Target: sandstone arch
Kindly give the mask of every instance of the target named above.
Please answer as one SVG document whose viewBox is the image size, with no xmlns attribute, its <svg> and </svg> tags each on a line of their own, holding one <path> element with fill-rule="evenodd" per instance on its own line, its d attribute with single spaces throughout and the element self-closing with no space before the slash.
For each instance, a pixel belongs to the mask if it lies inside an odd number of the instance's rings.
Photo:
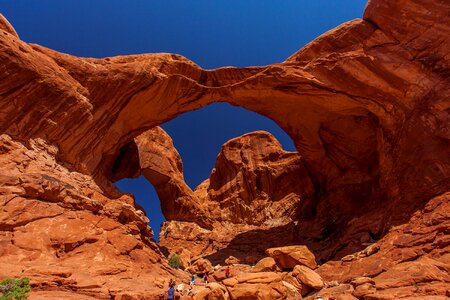
<svg viewBox="0 0 450 300">
<path fill-rule="evenodd" d="M 448 176 L 448 159 L 437 161 L 425 153 L 429 147 L 441 152 L 440 158 L 445 157 L 446 148 L 441 139 L 447 135 L 440 125 L 448 120 L 445 100 L 449 94 L 445 70 L 448 39 L 443 30 L 419 30 L 428 26 L 435 26 L 435 20 L 423 17 L 429 10 L 438 15 L 446 11 L 446 5 L 436 0 L 428 4 L 417 3 L 423 10 L 407 4 L 391 4 L 386 1 L 369 2 L 363 20 L 351 21 L 323 35 L 281 64 L 254 68 L 225 68 L 209 71 L 203 70 L 185 58 L 169 54 L 142 55 L 101 59 L 77 58 L 56 52 L 37 45 L 27 45 L 6 31 L 1 37 L 2 49 L 1 62 L 5 70 L 2 79 L 2 112 L 0 116 L 2 130 L 24 140 L 31 137 L 41 137 L 59 147 L 59 157 L 84 173 L 94 174 L 100 181 L 123 145 L 140 133 L 184 112 L 201 107 L 215 101 L 226 101 L 246 108 L 271 118 L 293 138 L 299 151 L 321 180 L 332 186 L 355 175 L 357 181 L 369 175 L 358 159 L 361 153 L 369 154 L 373 165 L 376 154 L 373 149 L 376 144 L 380 166 L 380 183 L 383 191 L 391 198 L 398 198 L 400 190 L 408 190 L 408 195 L 400 196 L 413 204 L 418 196 L 425 192 L 429 197 L 443 191 L 447 184 L 430 187 L 429 183 Z M 333 138 L 329 127 L 335 125 L 361 129 L 359 139 L 365 142 L 355 144 L 353 133 L 339 131 L 339 138 L 344 145 L 354 145 L 358 149 L 347 148 L 339 164 L 329 155 L 323 135 Z M 401 179 L 405 170 L 425 169 L 428 177 L 419 190 L 410 188 L 410 183 L 420 178 Z M 420 150 L 415 155 L 423 157 L 413 165 L 396 157 L 409 157 L 413 145 Z M 415 25 L 415 37 L 408 29 L 410 19 L 424 20 Z M 398 19 L 392 27 L 387 21 L 400 12 L 408 17 Z M 39 89 L 33 84 L 40 81 Z"/>
<path fill-rule="evenodd" d="M 382 245 L 378 254 L 375 247 L 339 262 L 325 265 L 322 270 L 329 280 L 345 282 L 369 272 L 389 292 L 391 280 L 401 274 L 403 282 L 411 282 L 405 271 L 411 266 L 419 270 L 435 270 L 436 291 L 443 296 L 447 291 L 446 278 L 437 271 L 448 261 L 448 205 L 450 181 L 449 130 L 450 85 L 448 1 L 430 0 L 393 1 L 369 0 L 363 19 L 351 21 L 323 35 L 282 63 L 263 67 L 203 70 L 185 58 L 172 54 L 141 55 L 100 59 L 78 58 L 22 42 L 6 20 L 0 18 L 0 170 L 0 201 L 3 205 L 1 226 L 2 276 L 45 275 L 47 279 L 39 279 L 44 286 L 51 282 L 107 299 L 117 295 L 106 282 L 119 283 L 124 291 L 139 290 L 133 279 L 139 274 L 146 276 L 148 282 L 156 282 L 151 272 L 173 276 L 152 241 L 146 218 L 135 208 L 132 197 L 120 196 L 111 185 L 109 171 L 124 145 L 140 134 L 184 112 L 204 106 L 214 101 L 224 101 L 241 106 L 271 118 L 292 137 L 315 179 L 315 207 L 294 230 L 298 240 L 310 242 L 323 259 L 338 257 L 359 249 L 346 238 L 367 237 L 369 227 L 375 224 L 385 225 L 372 234 L 389 233 L 376 246 Z M 126 268 L 102 269 L 105 259 L 123 264 Z M 46 272 L 49 262 L 62 267 L 56 274 Z M 138 294 L 156 299 L 159 290 Z M 27 257 L 29 261 L 20 260 L 20 268 L 10 260 Z M 78 267 L 86 264 L 85 257 L 90 257 L 90 269 Z M 42 228 L 51 228 L 50 235 L 41 235 Z M 75 248 L 83 254 L 81 259 L 72 253 Z M 96 286 L 90 280 L 99 276 Z M 429 282 L 424 272 L 421 281 Z M 391 226 L 409 222 L 400 228 Z M 340 231 L 329 235 L 334 227 Z"/>
<path fill-rule="evenodd" d="M 442 33 L 425 31 L 421 39 L 441 45 L 432 53 L 422 50 L 420 59 L 410 62 L 410 56 L 417 52 L 419 47 L 397 32 L 408 23 L 400 23 L 395 27 L 383 26 L 385 19 L 401 10 L 413 19 L 421 14 L 405 4 L 391 6 L 383 2 L 379 6 L 369 3 L 364 20 L 357 20 L 347 23 L 324 35 L 279 65 L 243 69 L 229 68 L 205 71 L 181 56 L 167 54 L 145 55 L 99 59 L 80 59 L 35 45 L 27 45 L 14 36 L 5 32 L 2 36 L 3 53 L 1 62 L 7 72 L 2 79 L 2 129 L 21 138 L 40 137 L 58 145 L 60 158 L 74 165 L 76 169 L 99 176 L 110 167 L 121 146 L 138 134 L 184 112 L 204 106 L 213 101 L 227 101 L 264 115 L 275 121 L 293 138 L 299 151 L 328 185 L 352 171 L 358 173 L 359 180 L 369 174 L 359 166 L 365 161 L 358 161 L 360 153 L 374 152 L 375 145 L 384 165 L 393 165 L 390 171 L 381 171 L 381 183 L 389 197 L 397 197 L 399 189 L 405 190 L 408 185 L 399 178 L 402 169 L 411 167 L 395 159 L 396 153 L 409 152 L 408 140 L 417 143 L 416 136 L 421 134 L 420 143 L 440 148 L 442 130 L 438 127 L 411 128 L 417 118 L 430 118 L 431 125 L 447 121 L 444 107 L 448 88 L 441 65 L 445 63 L 443 45 L 449 40 Z M 348 153 L 341 153 L 342 161 L 338 163 L 327 153 L 325 133 L 330 139 L 330 124 L 352 128 L 361 128 L 359 139 L 365 142 L 355 144 L 353 135 L 348 130 L 339 132 L 339 139 L 358 148 L 347 148 Z M 439 161 L 434 169 L 429 159 L 420 166 L 426 169 L 430 178 L 446 177 Z M 437 1 L 424 9 L 445 12 L 445 5 Z M 442 58 L 440 65 L 427 63 L 432 56 Z M 427 193 L 431 195 L 443 190 L 437 187 Z M 376 153 L 371 153 L 369 165 L 373 165 Z M 396 186 L 385 186 L 395 178 Z M 32 84 L 37 80 L 41 83 L 38 89 Z M 406 141 L 400 145 L 395 144 L 400 139 Z M 409 127 L 415 132 L 400 130 Z M 32 58 L 35 62 L 27 65 Z M 426 108 L 418 111 L 418 106 Z"/>
</svg>

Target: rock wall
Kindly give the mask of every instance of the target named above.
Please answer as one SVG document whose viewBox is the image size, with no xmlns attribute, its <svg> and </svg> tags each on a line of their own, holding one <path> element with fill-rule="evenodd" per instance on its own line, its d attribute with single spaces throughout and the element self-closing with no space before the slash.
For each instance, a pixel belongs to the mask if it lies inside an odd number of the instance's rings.
<svg viewBox="0 0 450 300">
<path fill-rule="evenodd" d="M 109 299 L 113 298 L 120 299 L 122 294 L 131 294 L 156 299 L 163 295 L 163 288 L 171 277 L 188 279 L 187 275 L 174 270 L 169 266 L 151 237 L 153 233 L 148 224 L 148 219 L 142 211 L 137 209 L 132 196 L 126 194 L 120 195 L 116 198 L 108 198 L 90 176 L 71 170 L 56 160 L 57 147 L 41 139 L 30 139 L 27 146 L 2 133 L 0 137 L 0 255 L 0 278 L 28 276 L 32 279 L 33 290 L 45 299 Z M 143 286 L 142 281 L 153 283 Z"/>
<path fill-rule="evenodd" d="M 210 177 L 198 186 L 193 193 L 193 203 L 200 203 L 212 226 L 199 226 L 199 222 L 188 222 L 177 219 L 165 222 L 160 233 L 160 246 L 167 248 L 169 252 L 178 252 L 182 249 L 189 249 L 193 257 L 206 256 L 214 263 L 223 263 L 228 256 L 232 255 L 244 261 L 248 257 L 254 260 L 262 256 L 267 248 L 274 245 L 284 245 L 295 241 L 295 226 L 309 208 L 313 205 L 315 190 L 310 178 L 308 169 L 298 153 L 284 151 L 278 141 L 269 133 L 262 131 L 256 131 L 231 140 L 224 144 L 218 156 Z"/>
<path fill-rule="evenodd" d="M 425 222 L 430 201 L 436 197 L 447 204 L 450 184 L 449 127 L 450 87 L 449 74 L 450 47 L 449 2 L 437 0 L 402 1 L 370 0 L 363 18 L 348 22 L 324 34 L 282 63 L 262 67 L 203 70 L 187 59 L 174 54 L 149 54 L 96 59 L 75 57 L 22 41 L 4 17 L 0 18 L 0 150 L 3 163 L 0 182 L 2 207 L 1 216 L 2 276 L 31 275 L 36 286 L 48 290 L 76 290 L 80 293 L 106 298 L 136 291 L 151 297 L 161 292 L 162 283 L 149 279 L 153 284 L 144 289 L 132 284 L 139 274 L 157 274 L 165 280 L 174 275 L 151 240 L 144 215 L 137 210 L 130 196 L 121 195 L 111 183 L 118 178 L 143 174 L 157 187 L 165 214 L 170 222 L 164 232 L 198 232 L 191 235 L 207 234 L 212 244 L 221 237 L 210 233 L 218 226 L 229 224 L 237 243 L 224 242 L 211 249 L 212 255 L 232 243 L 241 252 L 254 247 L 248 241 L 276 236 L 285 243 L 307 244 L 319 260 L 335 259 L 359 251 L 364 242 L 394 233 L 395 226 L 423 220 L 431 248 L 443 245 L 437 257 L 445 260 L 448 231 L 448 210 L 442 210 L 443 226 L 436 228 Z M 292 137 L 299 154 L 287 154 L 275 149 L 269 137 L 262 137 L 253 145 L 251 136 L 241 137 L 237 148 L 245 149 L 240 157 L 231 140 L 223 150 L 211 178 L 193 192 L 183 182 L 178 158 L 162 132 L 146 133 L 151 129 L 183 113 L 208 105 L 214 101 L 230 102 L 271 118 Z M 303 203 L 308 204 L 295 211 L 277 215 L 276 203 Z M 104 271 L 106 253 L 118 268 Z M 38 267 L 45 264 L 64 269 L 57 274 Z M 261 215 L 249 217 L 245 209 L 262 211 Z M 249 157 L 250 149 L 262 149 L 268 150 Z M 99 277 L 94 285 L 86 283 L 85 278 Z M 247 160 L 265 168 L 248 167 Z M 415 235 L 404 228 L 400 236 Z M 411 238 L 405 244 L 423 245 Z M 85 270 L 78 266 L 89 257 Z M 270 158 L 271 152 L 280 154 L 276 159 Z M 117 288 L 118 279 L 128 278 Z M 203 204 L 211 200 L 213 210 Z M 277 224 L 266 228 L 272 218 Z M 418 261 L 424 253 L 409 259 Z M 279 163 L 287 167 L 273 167 Z"/>
</svg>

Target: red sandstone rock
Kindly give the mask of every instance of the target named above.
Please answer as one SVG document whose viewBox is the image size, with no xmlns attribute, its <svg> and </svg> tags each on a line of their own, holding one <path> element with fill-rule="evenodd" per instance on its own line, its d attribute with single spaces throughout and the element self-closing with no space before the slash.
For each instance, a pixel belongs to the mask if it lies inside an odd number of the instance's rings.
<svg viewBox="0 0 450 300">
<path fill-rule="evenodd" d="M 177 254 L 180 259 L 181 264 L 180 268 L 184 269 L 188 268 L 191 264 L 192 254 L 189 250 L 185 249 L 179 249 L 176 254 Z"/>
<path fill-rule="evenodd" d="M 262 230 L 292 224 L 299 214 L 301 209 L 300 201 L 307 205 L 314 188 L 308 176 L 308 172 L 299 154 L 284 151 L 279 143 L 271 134 L 261 131 L 256 131 L 231 140 L 224 144 L 218 156 L 216 164 L 211 174 L 211 178 L 202 183 L 193 193 L 189 212 L 195 211 L 202 218 L 202 211 L 208 211 L 207 215 L 214 221 L 213 226 L 206 231 L 198 228 L 197 224 L 171 221 L 163 226 L 160 236 L 160 244 L 172 251 L 175 246 L 189 247 L 195 255 L 211 255 L 211 261 L 222 264 L 229 255 L 236 255 L 239 261 L 250 264 L 256 263 L 264 254 L 265 249 L 269 246 L 276 246 L 279 239 L 285 240 L 287 231 L 293 232 L 293 228 L 289 230 L 280 230 L 280 238 L 269 231 L 270 237 L 264 238 L 264 244 L 260 236 L 242 238 L 242 242 L 238 242 L 240 234 L 254 230 Z M 195 203 L 201 203 L 203 210 L 195 209 Z M 183 241 L 195 239 L 195 244 L 189 243 L 189 246 Z M 230 248 L 222 253 L 218 253 L 217 249 Z M 180 198 L 186 198 L 183 193 L 175 193 L 181 194 Z M 195 237 L 191 237 L 195 232 L 199 233 Z M 230 244 L 236 244 L 231 250 Z"/>
<path fill-rule="evenodd" d="M 1 278 L 26 276 L 30 277 L 33 290 L 31 298 L 61 299 L 62 295 L 68 299 L 76 298 L 80 290 L 86 298 L 107 299 L 131 293 L 143 295 L 150 298 L 161 295 L 169 277 L 188 278 L 188 276 L 170 268 L 150 237 L 152 233 L 145 215 L 134 207 L 134 199 L 126 195 L 115 198 L 108 198 L 90 177 L 67 169 L 55 160 L 56 148 L 38 139 L 29 141 L 28 148 L 4 134 L 0 136 L 2 148 L 0 159 L 0 174 L 2 179 L 0 185 L 0 250 Z M 142 285 L 136 280 L 137 276 L 151 285 Z M 62 292 L 66 289 L 71 289 L 74 293 Z"/>
<path fill-rule="evenodd" d="M 301 294 L 297 288 L 293 285 L 287 282 L 283 281 L 282 280 L 282 284 L 286 287 L 287 292 L 286 295 L 286 299 L 302 299 L 301 296 Z"/>
<path fill-rule="evenodd" d="M 277 271 L 278 269 L 278 268 L 275 261 L 272 257 L 268 257 L 264 258 L 259 261 L 258 262 L 253 269 L 254 272 L 260 272 Z"/>
<path fill-rule="evenodd" d="M 14 28 L 12 26 L 4 16 L 0 13 L 0 30 L 4 30 L 3 31 L 12 35 L 17 38 L 18 38 L 18 35 Z"/>
<path fill-rule="evenodd" d="M 307 171 L 298 154 L 284 151 L 279 143 L 271 134 L 261 131 L 256 131 L 231 140 L 224 144 L 217 158 L 215 166 L 211 173 L 210 179 L 201 185 L 207 185 L 207 195 L 202 194 L 200 190 L 195 193 L 204 201 L 211 201 L 210 207 L 214 205 L 211 214 L 218 211 L 220 212 L 219 220 L 240 224 L 259 225 L 269 224 L 273 226 L 285 224 L 296 219 L 300 208 L 299 203 L 302 198 L 313 193 L 313 186 L 308 177 Z"/>
<path fill-rule="evenodd" d="M 440 241 L 446 239 L 448 229 L 450 225 L 450 194 L 447 193 L 431 200 L 424 209 L 415 213 L 407 223 L 393 228 L 384 238 L 377 242 L 380 251 L 368 256 L 364 251 L 355 254 L 353 261 L 328 262 L 315 270 L 326 280 L 337 280 L 341 282 L 351 282 L 356 286 L 360 283 L 375 283 L 377 291 L 371 297 L 375 299 L 386 297 L 401 297 L 414 296 L 423 297 L 429 294 L 431 290 L 434 295 L 445 295 L 445 289 L 442 285 L 448 285 L 449 280 L 448 273 L 450 262 L 448 253 L 449 245 Z M 371 279 L 360 278 L 361 275 L 371 277 Z"/>
<path fill-rule="evenodd" d="M 356 287 L 360 285 L 368 283 L 371 284 L 375 284 L 375 282 L 372 278 L 366 277 L 359 277 L 352 280 L 351 283 L 354 287 Z"/>
<path fill-rule="evenodd" d="M 237 277 L 224 280 L 224 283 L 230 295 L 231 299 L 282 299 L 287 293 L 287 289 L 281 280 L 283 278 L 280 274 L 268 272 L 261 272 L 259 273 L 250 273 L 238 275 Z"/>
<path fill-rule="evenodd" d="M 313 255 L 306 246 L 284 246 L 286 247 L 270 248 L 266 250 L 266 254 L 274 259 L 279 267 L 283 269 L 288 268 L 293 269 L 297 265 L 304 265 L 310 268 L 315 269 L 317 265 L 315 261 L 314 253 Z"/>
<path fill-rule="evenodd" d="M 161 128 L 155 127 L 143 133 L 121 148 L 119 156 L 116 160 L 111 171 L 111 175 L 115 181 L 124 178 L 136 177 L 143 175 L 155 188 L 161 202 L 161 209 L 165 216 L 168 220 L 175 219 L 179 221 L 186 220 L 193 221 L 207 228 L 210 223 L 209 218 L 209 214 L 204 211 L 205 206 L 200 204 L 200 201 L 184 181 L 182 163 L 181 159 L 177 151 L 174 147 L 172 140 Z"/>
<path fill-rule="evenodd" d="M 292 275 L 292 272 L 288 273 L 284 273 L 283 278 L 283 282 L 286 282 L 292 285 L 300 295 L 302 294 L 304 295 L 310 292 L 311 290 L 310 288 L 300 283 L 297 278 Z"/>
<path fill-rule="evenodd" d="M 233 256 L 229 256 L 225 261 L 226 264 L 228 265 L 239 264 L 240 262 L 240 260 Z"/>
<path fill-rule="evenodd" d="M 315 292 L 314 292 L 303 299 L 308 300 L 315 300 L 317 296 L 321 296 L 323 300 L 328 298 L 330 299 L 343 300 L 354 300 L 358 299 L 353 296 L 354 289 L 352 285 L 346 284 L 339 284 L 339 285 L 322 289 L 321 291 Z"/>
<path fill-rule="evenodd" d="M 389 1 L 370 0 L 362 20 L 354 20 L 326 33 L 280 64 L 251 68 L 227 68 L 205 71 L 183 57 L 169 54 L 139 55 L 98 59 L 73 57 L 40 46 L 23 43 L 4 17 L 0 19 L 0 188 L 0 277 L 27 276 L 32 278 L 33 290 L 49 297 L 72 297 L 68 291 L 99 299 L 161 298 L 170 277 L 188 278 L 187 274 L 170 269 L 154 243 L 148 221 L 130 196 L 120 194 L 110 182 L 120 174 L 133 177 L 140 171 L 158 186 L 164 211 L 171 220 L 165 227 L 166 245 L 190 245 L 201 234 L 200 243 L 191 248 L 194 254 L 204 253 L 221 262 L 231 254 L 241 259 L 243 253 L 255 258 L 268 247 L 305 243 L 322 262 L 334 258 L 316 270 L 326 281 L 350 282 L 357 277 L 368 276 L 376 282 L 377 290 L 366 299 L 397 297 L 444 297 L 448 291 L 449 207 L 450 157 L 448 153 L 450 37 L 449 2 L 436 0 Z M 205 106 L 213 101 L 226 101 L 265 115 L 279 124 L 292 138 L 300 154 L 287 154 L 277 148 L 271 138 L 260 134 L 257 139 L 247 136 L 229 143 L 221 154 L 213 175 L 193 192 L 185 187 L 174 150 L 162 132 L 139 140 L 140 134 L 182 113 Z M 287 292 L 281 281 L 269 284 L 239 283 L 229 292 L 236 297 L 282 298 Z M 134 173 L 124 169 L 120 153 L 129 154 L 128 147 L 135 142 L 140 162 Z M 135 162 L 136 156 L 125 155 L 126 161 Z M 252 168 L 248 162 L 257 163 L 262 169 Z M 365 243 L 375 244 L 364 251 Z M 284 244 L 270 245 L 272 240 Z"/>
<path fill-rule="evenodd" d="M 303 285 L 305 285 L 312 288 L 316 290 L 320 290 L 324 287 L 324 283 L 321 277 L 315 272 L 311 269 L 306 266 L 301 265 L 297 265 L 292 272 L 292 276 L 296 277 L 299 282 Z"/>
<path fill-rule="evenodd" d="M 248 299 L 259 299 L 264 300 L 279 299 L 283 299 L 285 294 L 287 293 L 284 285 L 280 281 L 279 283 L 263 284 L 240 284 L 228 289 L 229 294 L 231 299 L 241 300 Z"/>
<path fill-rule="evenodd" d="M 214 283 L 209 283 L 204 290 L 201 290 L 198 294 L 194 295 L 193 300 L 204 300 L 202 299 L 209 300 L 226 300 L 230 299 L 228 293 L 227 289 L 223 286 L 217 283 L 212 282 Z"/>
<path fill-rule="evenodd" d="M 376 288 L 373 284 L 369 283 L 366 283 L 359 285 L 356 287 L 355 288 L 355 292 L 354 290 L 353 295 L 359 299 L 360 298 L 366 297 L 368 295 L 373 294 L 376 292 Z"/>
<path fill-rule="evenodd" d="M 199 259 L 192 263 L 190 267 L 185 270 L 191 273 L 198 274 L 198 275 L 206 273 L 210 273 L 213 269 L 211 262 L 209 260 L 202 258 Z"/>
</svg>

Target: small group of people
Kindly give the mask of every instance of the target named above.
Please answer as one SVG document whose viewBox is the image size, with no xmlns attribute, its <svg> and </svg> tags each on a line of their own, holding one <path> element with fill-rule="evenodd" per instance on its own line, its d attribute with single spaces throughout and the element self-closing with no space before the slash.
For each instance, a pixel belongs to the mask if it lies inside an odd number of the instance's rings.
<svg viewBox="0 0 450 300">
<path fill-rule="evenodd" d="M 171 279 L 169 281 L 169 287 L 168 291 L 167 300 L 174 300 L 175 298 L 175 293 L 176 289 L 175 288 L 176 284 L 175 280 Z M 196 275 L 192 274 L 191 281 L 190 279 L 188 294 L 192 293 L 192 290 L 195 283 L 195 276 Z M 208 273 L 205 273 L 203 276 L 203 280 L 206 286 L 208 283 Z"/>
<path fill-rule="evenodd" d="M 167 300 L 174 300 L 175 298 L 175 288 L 176 284 L 175 280 L 171 279 L 170 278 L 169 285 Z M 189 285 L 189 289 L 188 293 L 191 293 L 194 285 L 195 285 L 195 274 L 192 274 L 192 276 Z M 208 283 L 209 276 L 208 272 L 204 272 L 203 277 L 202 276 L 204 284 L 207 285 Z M 226 278 L 230 278 L 230 268 L 228 265 L 225 270 L 225 274 Z"/>
<path fill-rule="evenodd" d="M 195 276 L 193 273 L 191 279 L 190 283 L 190 287 L 193 287 L 195 283 Z M 208 273 L 204 273 L 203 278 L 203 282 L 204 280 L 205 286 L 208 282 Z"/>
</svg>

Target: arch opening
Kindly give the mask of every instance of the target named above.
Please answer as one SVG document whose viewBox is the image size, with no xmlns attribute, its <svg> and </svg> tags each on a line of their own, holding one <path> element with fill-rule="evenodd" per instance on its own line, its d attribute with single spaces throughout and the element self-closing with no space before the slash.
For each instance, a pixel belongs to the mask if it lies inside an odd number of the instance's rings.
<svg viewBox="0 0 450 300">
<path fill-rule="evenodd" d="M 294 152 L 296 147 L 290 137 L 272 120 L 259 114 L 243 108 L 225 103 L 214 103 L 200 109 L 184 114 L 160 126 L 170 134 L 168 136 L 163 130 L 156 128 L 150 129 L 123 146 L 112 166 L 112 179 L 121 192 L 129 192 L 135 195 L 137 204 L 142 207 L 149 217 L 151 226 L 155 234 L 155 239 L 159 240 L 160 225 L 166 219 L 195 221 L 204 227 L 208 228 L 210 224 L 205 224 L 206 215 L 204 211 L 187 213 L 182 207 L 178 212 L 176 207 L 179 200 L 185 198 L 181 206 L 189 206 L 186 202 L 192 201 L 199 202 L 193 191 L 203 182 L 209 178 L 223 145 L 230 140 L 253 131 L 262 130 L 269 132 L 274 135 L 284 149 Z M 200 216 L 192 216 L 193 213 Z"/>
<path fill-rule="evenodd" d="M 257 232 L 265 232 L 269 235 L 280 235 L 279 241 L 287 241 L 274 247 L 289 244 L 306 244 L 323 254 L 322 259 L 327 260 L 345 255 L 362 245 L 346 246 L 333 242 L 333 238 L 344 237 L 350 233 L 346 232 L 346 224 L 374 209 L 373 205 L 384 199 L 379 187 L 377 140 L 378 119 L 365 108 L 353 107 L 338 111 L 319 110 L 310 97 L 299 98 L 287 97 L 283 93 L 273 94 L 276 107 L 265 98 L 260 102 L 256 102 L 255 96 L 243 106 L 235 106 L 241 99 L 233 99 L 229 103 L 215 102 L 203 95 L 201 102 L 189 109 L 184 107 L 176 112 L 173 119 L 160 125 L 172 135 L 178 150 L 183 148 L 176 142 L 180 136 L 188 141 L 185 152 L 197 154 L 198 149 L 213 148 L 207 143 L 220 131 L 236 125 L 240 130 L 218 142 L 216 150 L 210 151 L 210 162 L 204 163 L 206 155 L 200 154 L 198 162 L 190 164 L 192 169 L 204 167 L 203 172 L 197 172 L 195 179 L 183 169 L 183 163 L 169 136 L 159 126 L 141 133 L 149 127 L 134 130 L 140 134 L 121 148 L 112 168 L 115 175 L 125 170 L 127 175 L 116 179 L 142 175 L 154 185 L 159 197 L 162 213 L 167 221 L 161 229 L 163 236 L 163 247 L 184 241 L 183 247 L 190 247 L 183 231 L 233 235 L 240 230 L 239 226 L 249 226 Z M 271 165 L 272 160 L 268 154 L 262 169 L 258 166 L 250 170 L 241 157 L 239 162 L 231 160 L 231 167 L 223 167 L 230 162 L 220 150 L 224 142 L 249 131 L 268 128 L 246 128 L 247 121 L 253 117 L 263 118 L 286 137 L 288 150 L 299 149 L 300 153 L 292 152 L 291 161 Z M 202 147 L 195 145 L 189 132 L 192 127 L 206 130 L 207 134 L 199 134 Z M 245 238 L 225 241 L 237 250 L 249 240 L 245 234 Z M 224 107 L 236 115 L 236 111 L 247 115 L 231 121 L 223 111 Z M 235 232 L 222 233 L 214 231 L 218 223 L 228 225 Z M 229 249 L 211 257 L 216 262 L 221 264 L 229 253 Z M 135 154 L 139 163 L 122 156 L 122 151 Z M 209 117 L 210 123 L 202 124 L 202 114 Z M 280 152 L 273 157 L 286 158 L 280 145 Z M 287 172 L 277 170 L 273 165 L 284 166 Z M 279 108 L 296 104 L 296 109 Z M 255 248 L 261 256 L 265 249 Z M 373 233 L 370 228 L 364 228 L 365 232 Z M 223 246 L 219 240 L 216 250 Z M 183 156 L 185 168 L 188 161 Z M 205 239 L 205 248 L 210 241 Z M 248 150 L 250 158 L 254 154 Z M 296 141 L 295 148 L 291 138 Z M 267 110 L 269 104 L 273 109 Z"/>
<path fill-rule="evenodd" d="M 261 130 L 266 131 L 273 135 L 276 139 L 286 151 L 297 152 L 294 143 L 287 133 L 277 124 L 272 120 L 260 114 L 239 106 L 234 106 L 225 102 L 216 102 L 199 109 L 183 114 L 172 120 L 161 125 L 173 140 L 176 148 L 182 157 L 185 181 L 191 189 L 195 189 L 199 184 L 209 177 L 212 170 L 216 162 L 216 159 L 223 145 L 230 140 L 251 132 Z"/>
</svg>

